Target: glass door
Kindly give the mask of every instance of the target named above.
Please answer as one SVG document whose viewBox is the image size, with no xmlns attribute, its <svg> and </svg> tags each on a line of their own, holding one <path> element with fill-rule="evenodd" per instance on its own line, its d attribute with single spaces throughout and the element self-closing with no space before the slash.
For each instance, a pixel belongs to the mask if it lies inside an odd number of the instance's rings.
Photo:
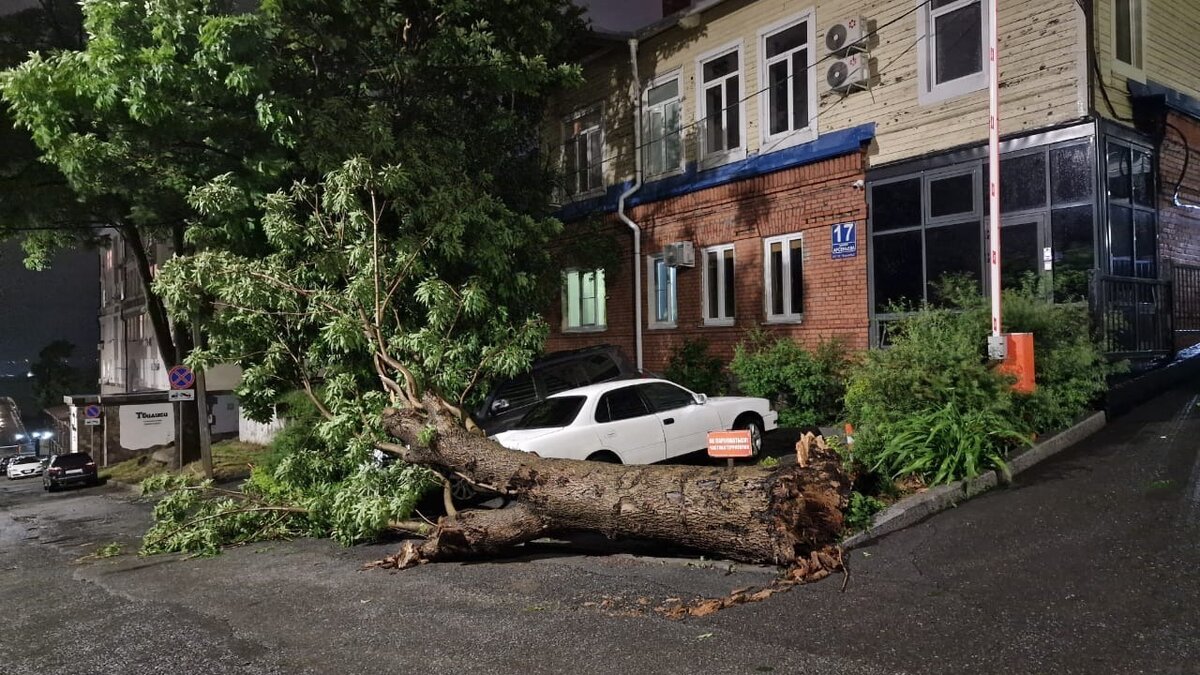
<svg viewBox="0 0 1200 675">
<path fill-rule="evenodd" d="M 1021 216 L 1004 216 L 1002 220 L 1001 233 L 1001 289 L 1018 288 L 1035 280 L 1045 283 L 1045 289 L 1050 287 L 1053 261 L 1050 235 L 1047 220 L 1043 213 Z M 990 274 L 985 273 L 986 287 L 990 282 Z"/>
</svg>

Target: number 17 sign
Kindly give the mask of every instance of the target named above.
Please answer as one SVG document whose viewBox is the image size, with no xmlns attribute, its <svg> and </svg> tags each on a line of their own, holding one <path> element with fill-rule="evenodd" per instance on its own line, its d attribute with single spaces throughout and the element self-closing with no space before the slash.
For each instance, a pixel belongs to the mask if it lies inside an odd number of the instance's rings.
<svg viewBox="0 0 1200 675">
<path fill-rule="evenodd" d="M 855 222 L 849 222 L 832 225 L 831 239 L 832 243 L 832 258 L 837 259 L 852 258 L 857 256 L 857 235 Z"/>
</svg>

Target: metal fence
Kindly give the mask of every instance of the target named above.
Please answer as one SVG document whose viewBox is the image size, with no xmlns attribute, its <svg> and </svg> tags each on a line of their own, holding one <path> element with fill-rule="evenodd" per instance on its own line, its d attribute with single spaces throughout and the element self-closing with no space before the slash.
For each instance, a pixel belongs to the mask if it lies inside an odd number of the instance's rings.
<svg viewBox="0 0 1200 675">
<path fill-rule="evenodd" d="M 1115 356 L 1143 357 L 1169 355 L 1174 351 L 1172 319 L 1172 291 L 1170 282 L 1156 279 L 1145 279 L 1093 274 L 1090 297 L 1093 315 L 1106 352 Z"/>
<path fill-rule="evenodd" d="M 1172 272 L 1174 311 L 1174 329 L 1177 334 L 1186 341 L 1191 342 L 1193 338 L 1200 338 L 1200 267 L 1193 266 L 1175 265 Z"/>
</svg>

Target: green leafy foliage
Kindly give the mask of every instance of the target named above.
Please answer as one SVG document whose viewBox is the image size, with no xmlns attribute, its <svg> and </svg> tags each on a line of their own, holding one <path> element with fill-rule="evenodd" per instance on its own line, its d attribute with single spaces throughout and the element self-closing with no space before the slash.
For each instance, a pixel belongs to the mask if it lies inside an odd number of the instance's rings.
<svg viewBox="0 0 1200 675">
<path fill-rule="evenodd" d="M 940 484 L 963 478 L 972 478 L 989 469 L 1005 469 L 1004 456 L 1009 449 L 1030 444 L 1032 439 L 1014 416 L 994 407 L 968 409 L 953 400 L 940 407 L 925 409 L 902 417 L 881 429 L 886 439 L 881 449 L 869 459 L 869 468 L 892 478 L 910 475 L 920 476 L 930 484 Z"/>
<path fill-rule="evenodd" d="M 522 372 L 540 350 L 547 329 L 540 317 L 559 273 L 548 244 L 563 228 L 551 215 L 552 172 L 537 151 L 547 96 L 579 81 L 579 69 L 567 59 L 581 15 L 567 0 L 429 0 L 261 2 L 253 13 L 225 0 L 132 3 L 119 0 L 91 0 L 83 4 L 88 40 L 85 50 L 35 55 L 0 77 L 0 88 L 16 119 L 90 212 L 87 222 L 115 226 L 128 241 L 170 240 L 176 256 L 160 264 L 148 302 L 152 317 L 168 312 L 184 333 L 158 338 L 167 363 L 179 357 L 196 368 L 234 362 L 244 370 L 239 396 L 248 415 L 264 421 L 288 392 L 299 391 L 309 400 L 273 452 L 239 492 L 158 477 L 148 484 L 161 500 L 143 550 L 213 553 L 224 544 L 314 533 L 348 542 L 373 537 L 388 520 L 404 517 L 432 479 L 428 472 L 405 466 L 366 470 L 368 453 L 385 436 L 378 423 L 385 406 L 410 404 L 427 392 L 456 409 L 469 409 L 492 380 Z M 207 344 L 192 345 L 186 329 L 199 314 Z"/>
<path fill-rule="evenodd" d="M 815 351 L 806 350 L 789 338 L 775 337 L 760 331 L 754 331 L 735 348 L 735 356 L 729 367 L 736 378 L 738 388 L 747 395 L 766 398 L 773 401 L 779 413 L 779 424 L 784 427 L 806 427 L 835 424 L 843 414 L 844 380 L 851 362 L 844 344 L 836 339 L 821 342 Z"/>
<path fill-rule="evenodd" d="M 1078 306 L 1051 304 L 1044 289 L 1032 285 L 1004 291 L 1005 331 L 1034 333 L 1037 392 L 1028 396 L 1011 391 L 1011 377 L 998 372 L 985 355 L 990 310 L 972 282 L 951 279 L 943 284 L 939 294 L 947 308 L 924 308 L 893 325 L 891 346 L 871 352 L 852 370 L 846 393 L 847 414 L 856 427 L 854 457 L 861 466 L 892 478 L 911 474 L 936 484 L 976 475 L 989 468 L 1004 468 L 1003 459 L 1012 449 L 1027 444 L 1034 433 L 1044 433 L 1068 425 L 1084 412 L 1103 388 L 1111 369 L 1090 333 L 1086 312 Z"/>
<path fill-rule="evenodd" d="M 724 374 L 722 360 L 709 354 L 707 341 L 702 338 L 685 340 L 672 354 L 664 373 L 665 378 L 697 392 L 715 396 L 723 394 L 727 389 L 727 379 Z"/>
<path fill-rule="evenodd" d="M 856 491 L 852 491 L 849 496 L 848 503 L 845 513 L 845 524 L 847 531 L 859 531 L 867 529 L 872 525 L 875 514 L 885 508 L 886 504 L 876 497 Z"/>
</svg>

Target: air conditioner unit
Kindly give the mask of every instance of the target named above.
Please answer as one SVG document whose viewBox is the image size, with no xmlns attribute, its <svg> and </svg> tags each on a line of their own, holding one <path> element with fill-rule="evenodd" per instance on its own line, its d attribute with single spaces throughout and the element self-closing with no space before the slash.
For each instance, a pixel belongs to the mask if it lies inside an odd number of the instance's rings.
<svg viewBox="0 0 1200 675">
<path fill-rule="evenodd" d="M 828 67 L 826 71 L 826 80 L 831 90 L 844 93 L 857 89 L 865 89 L 870 79 L 869 61 L 864 55 L 855 54 L 848 57 L 834 61 Z"/>
<path fill-rule="evenodd" d="M 663 255 L 665 264 L 670 267 L 694 267 L 695 263 L 695 253 L 693 243 L 689 241 L 675 242 L 666 245 L 663 250 Z"/>
<path fill-rule="evenodd" d="M 825 34 L 825 45 L 828 53 L 839 55 L 865 50 L 868 34 L 866 27 L 866 20 L 861 17 L 855 17 L 834 24 L 828 28 Z"/>
</svg>

